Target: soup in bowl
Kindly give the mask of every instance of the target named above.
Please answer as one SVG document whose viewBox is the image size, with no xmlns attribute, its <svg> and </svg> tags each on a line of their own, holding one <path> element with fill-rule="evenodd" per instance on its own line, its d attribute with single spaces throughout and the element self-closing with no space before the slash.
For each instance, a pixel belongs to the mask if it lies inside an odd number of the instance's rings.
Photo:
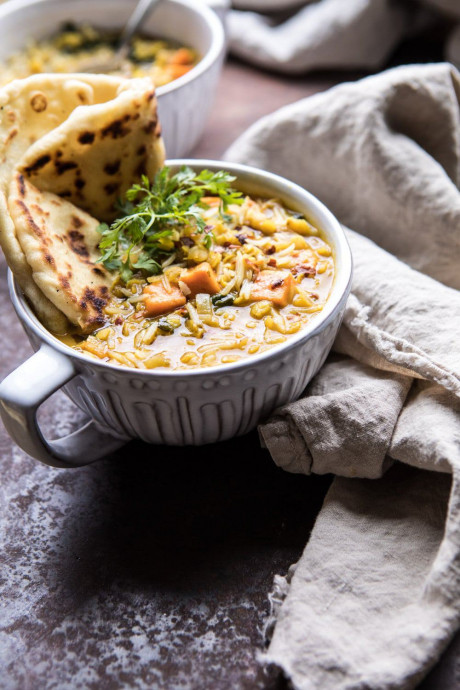
<svg viewBox="0 0 460 690">
<path fill-rule="evenodd" d="M 121 35 L 119 31 L 104 30 L 87 23 L 78 24 L 69 21 L 62 24 L 52 36 L 44 39 L 32 40 L 22 49 L 12 54 L 0 64 L 0 87 L 16 79 L 22 79 L 37 73 L 74 73 L 85 72 L 88 67 L 94 69 L 94 65 L 107 66 L 106 73 L 129 78 L 150 77 L 157 88 L 166 85 L 188 73 L 200 60 L 199 54 L 191 48 L 170 40 L 141 34 L 134 35 L 130 42 L 127 53 L 118 63 L 115 59 Z"/>
<path fill-rule="evenodd" d="M 181 233 L 161 235 L 162 248 L 146 257 L 121 257 L 124 273 L 115 285 L 100 320 L 89 333 L 52 335 L 38 320 L 11 277 L 9 282 L 13 304 L 37 353 L 0 384 L 1 412 L 5 425 L 18 444 L 31 455 L 53 466 L 75 466 L 92 462 L 133 437 L 147 442 L 180 445 L 197 445 L 224 440 L 247 432 L 276 408 L 299 397 L 328 354 L 340 324 L 349 291 L 352 271 L 350 250 L 340 224 L 322 203 L 302 188 L 278 176 L 246 166 L 208 161 L 167 161 L 171 176 L 192 168 L 194 175 L 219 175 L 223 166 L 237 192 L 223 204 L 210 194 L 201 199 L 202 216 Z M 36 412 L 40 404 L 60 386 L 91 418 L 87 425 L 67 438 L 45 441 L 37 425 Z M 118 260 L 109 240 L 114 238 L 114 226 L 108 225 L 100 231 L 105 238 L 105 264 Z M 149 271 L 135 272 L 141 261 L 155 261 L 158 268 L 149 263 Z"/>
</svg>

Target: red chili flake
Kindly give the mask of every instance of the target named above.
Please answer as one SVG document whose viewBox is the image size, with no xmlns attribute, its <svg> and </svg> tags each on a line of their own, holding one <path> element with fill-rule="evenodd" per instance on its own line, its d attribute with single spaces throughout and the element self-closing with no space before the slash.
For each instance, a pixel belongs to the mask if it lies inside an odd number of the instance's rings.
<svg viewBox="0 0 460 690">
<path fill-rule="evenodd" d="M 117 316 L 114 322 L 115 324 L 115 325 L 119 326 L 123 324 L 123 318 L 121 316 Z"/>
<path fill-rule="evenodd" d="M 284 279 L 277 279 L 277 280 L 273 282 L 270 286 L 271 289 L 275 289 L 282 286 L 284 282 Z"/>
<path fill-rule="evenodd" d="M 315 300 L 319 299 L 319 295 L 316 293 L 309 293 L 309 296 L 314 300 Z"/>
<path fill-rule="evenodd" d="M 315 276 L 316 275 L 316 271 L 315 267 L 313 267 L 303 264 L 298 264 L 300 265 L 296 265 L 292 270 L 293 275 L 297 275 L 301 274 L 305 277 L 309 277 L 310 278 Z"/>
<path fill-rule="evenodd" d="M 254 262 L 250 260 L 245 257 L 245 261 L 247 265 L 248 268 L 252 269 L 255 274 L 258 275 L 260 272 L 260 268 Z"/>
<path fill-rule="evenodd" d="M 271 267 L 276 267 L 277 265 L 277 264 L 276 260 L 272 258 L 272 259 L 269 260 L 267 265 Z"/>
<path fill-rule="evenodd" d="M 273 245 L 267 249 L 265 253 L 269 255 L 270 255 L 276 252 L 276 247 Z"/>
</svg>

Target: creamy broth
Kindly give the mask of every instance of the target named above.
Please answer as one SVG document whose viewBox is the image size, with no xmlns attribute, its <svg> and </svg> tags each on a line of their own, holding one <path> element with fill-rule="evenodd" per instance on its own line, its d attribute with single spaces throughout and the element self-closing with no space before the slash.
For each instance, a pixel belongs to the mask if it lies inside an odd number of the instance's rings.
<svg viewBox="0 0 460 690">
<path fill-rule="evenodd" d="M 247 196 L 242 206 L 231 206 L 224 217 L 212 198 L 207 199 L 209 206 L 203 213 L 209 237 L 185 230 L 177 239 L 166 238 L 178 248 L 164 264 L 162 275 L 146 279 L 136 275 L 125 284 L 117 281 L 112 289 L 113 296 L 105 311 L 106 323 L 91 335 L 84 337 L 70 334 L 61 339 L 76 350 L 103 361 L 141 369 L 165 368 L 179 370 L 229 364 L 265 351 L 286 341 L 303 328 L 322 310 L 330 292 L 334 276 L 334 262 L 331 249 L 319 231 L 303 217 L 287 209 L 277 200 L 252 199 Z M 183 302 L 174 308 L 164 310 L 149 301 L 155 294 Z M 201 271 L 207 282 L 202 283 L 208 291 L 193 295 L 193 275 Z M 149 308 L 160 309 L 160 313 L 148 313 Z"/>
</svg>

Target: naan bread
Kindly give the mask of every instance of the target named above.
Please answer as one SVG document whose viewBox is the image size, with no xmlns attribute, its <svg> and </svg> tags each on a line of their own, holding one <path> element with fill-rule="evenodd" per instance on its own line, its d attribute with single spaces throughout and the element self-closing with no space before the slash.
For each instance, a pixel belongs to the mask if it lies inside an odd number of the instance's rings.
<svg viewBox="0 0 460 690">
<path fill-rule="evenodd" d="M 71 201 L 101 220 L 108 221 L 114 219 L 114 204 L 135 181 L 139 180 L 142 174 L 152 177 L 164 163 L 164 150 L 154 100 L 154 87 L 149 79 L 126 80 L 118 89 L 116 96 L 109 102 L 88 107 L 79 107 L 59 126 L 41 138 L 27 150 L 18 167 L 19 171 L 42 191 L 50 191 Z"/>
<path fill-rule="evenodd" d="M 130 80 L 104 75 L 54 75 L 36 75 L 13 82 L 0 90 L 0 242 L 9 266 L 44 325 L 57 334 L 68 331 L 68 322 L 63 313 L 61 300 L 43 291 L 35 281 L 31 261 L 22 244 L 26 236 L 25 230 L 19 239 L 9 210 L 8 197 L 12 181 L 19 172 L 44 192 L 54 192 L 88 211 L 100 220 L 110 217 L 110 206 L 117 195 L 131 185 L 144 170 L 151 177 L 164 163 L 164 150 L 159 131 L 153 86 L 149 79 Z M 66 314 L 72 323 L 77 324 L 84 318 L 78 301 Z"/>
<path fill-rule="evenodd" d="M 107 304 L 110 295 L 109 291 L 113 278 L 98 261 L 100 253 L 98 247 L 101 237 L 97 230 L 98 224 L 97 220 L 71 203 L 50 192 L 41 192 L 17 172 L 9 191 L 8 207 L 20 243 L 32 272 L 32 277 L 35 283 L 50 301 L 84 332 L 90 332 L 104 323 L 103 309 Z"/>
</svg>

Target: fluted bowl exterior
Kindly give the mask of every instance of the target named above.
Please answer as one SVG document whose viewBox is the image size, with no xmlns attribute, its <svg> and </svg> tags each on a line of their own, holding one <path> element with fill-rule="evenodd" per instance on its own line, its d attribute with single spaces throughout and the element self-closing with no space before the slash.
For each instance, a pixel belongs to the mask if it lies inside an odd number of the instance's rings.
<svg viewBox="0 0 460 690">
<path fill-rule="evenodd" d="M 146 377 L 144 372 L 137 373 L 130 369 L 105 371 L 103 367 L 95 366 L 92 360 L 76 363 L 78 375 L 63 388 L 67 395 L 105 431 L 121 438 L 139 438 L 148 443 L 174 445 L 201 445 L 225 440 L 247 433 L 278 407 L 298 398 L 308 383 L 322 365 L 332 345 L 341 321 L 342 309 L 320 330 L 296 347 L 282 353 L 274 352 L 270 360 L 258 365 L 248 360 L 245 366 L 233 371 L 230 366 L 213 373 L 202 370 L 198 376 L 191 376 L 186 372 L 177 372 L 173 379 L 152 376 Z M 36 351 L 43 342 L 23 320 L 27 333 Z"/>
<path fill-rule="evenodd" d="M 207 117 L 212 106 L 225 55 L 225 36 L 222 24 L 214 12 L 204 4 L 193 0 L 164 0 L 146 20 L 142 28 L 147 33 L 190 46 L 200 54 L 201 60 L 189 73 L 157 89 L 158 109 L 167 154 L 171 159 L 186 155 L 195 147 L 203 133 Z M 138 0 L 53 0 L 11 0 L 0 7 L 0 60 L 4 61 L 13 53 L 23 49 L 31 39 L 38 40 L 49 37 L 64 21 L 88 22 L 100 27 L 115 29 L 122 27 L 133 10 Z"/>
</svg>

